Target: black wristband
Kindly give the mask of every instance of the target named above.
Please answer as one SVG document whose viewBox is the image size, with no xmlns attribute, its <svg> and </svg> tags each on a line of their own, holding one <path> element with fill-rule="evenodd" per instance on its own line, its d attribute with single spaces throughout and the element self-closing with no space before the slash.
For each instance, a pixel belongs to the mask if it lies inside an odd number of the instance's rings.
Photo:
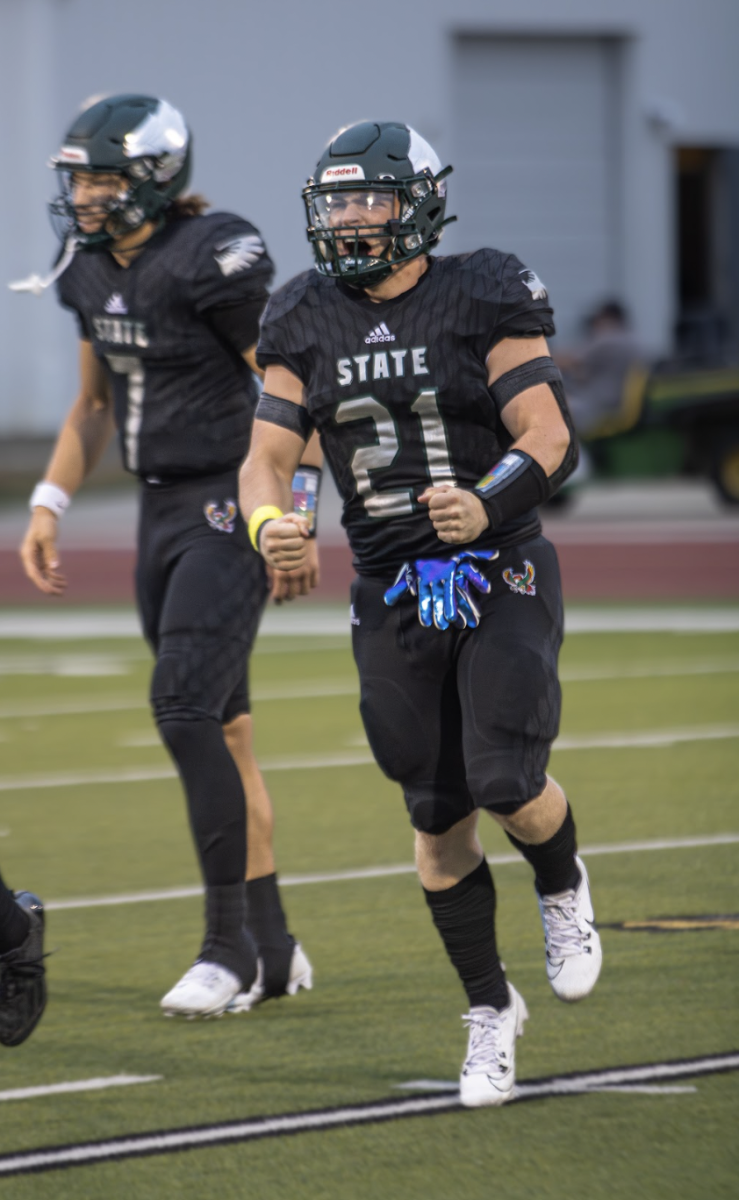
<svg viewBox="0 0 739 1200">
<path fill-rule="evenodd" d="M 488 516 L 490 527 L 494 529 L 523 514 L 547 500 L 551 494 L 551 486 L 545 472 L 537 461 L 523 451 L 516 449 L 508 452 L 476 486 L 472 491 L 481 500 Z"/>
</svg>

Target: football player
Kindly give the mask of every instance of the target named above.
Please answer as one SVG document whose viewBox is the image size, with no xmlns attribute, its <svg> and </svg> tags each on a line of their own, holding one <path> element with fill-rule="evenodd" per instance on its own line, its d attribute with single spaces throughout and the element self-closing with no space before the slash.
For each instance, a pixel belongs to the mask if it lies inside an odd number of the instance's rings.
<svg viewBox="0 0 739 1200">
<path fill-rule="evenodd" d="M 460 1080 L 465 1106 L 500 1105 L 513 1093 L 515 1041 L 528 1014 L 523 999 L 506 979 L 495 944 L 495 887 L 476 832 L 480 809 L 493 816 L 534 869 L 551 986 L 561 1000 L 577 1001 L 592 991 L 602 960 L 585 867 L 576 854 L 575 827 L 565 794 L 545 770 L 561 713 L 558 656 L 564 626 L 556 551 L 542 535 L 537 509 L 573 470 L 578 453 L 559 374 L 545 340 L 554 330 L 551 308 L 542 281 L 514 255 L 490 249 L 448 257 L 431 257 L 446 223 L 446 176 L 434 151 L 411 127 L 394 122 L 361 122 L 343 130 L 327 145 L 303 194 L 316 266 L 274 292 L 263 317 L 257 356 L 266 373 L 248 457 L 241 472 L 241 498 L 252 541 L 273 568 L 303 570 L 309 530 L 290 504 L 290 480 L 313 430 L 317 430 L 341 494 L 357 577 L 352 587 L 352 636 L 361 685 L 361 713 L 372 750 L 383 772 L 401 784 L 415 834 L 417 868 L 434 923 L 468 996 L 469 1045 Z"/>
<path fill-rule="evenodd" d="M 32 518 L 20 553 L 28 577 L 45 593 L 59 596 L 66 586 L 56 546 L 58 521 L 117 429 L 124 466 L 140 480 L 140 509 L 136 590 L 143 630 L 156 656 L 150 699 L 159 731 L 177 766 L 186 793 L 190 822 L 206 888 L 204 939 L 195 963 L 160 1003 L 167 1015 L 208 1016 L 311 986 L 311 967 L 302 949 L 288 933 L 278 891 L 272 846 L 273 818 L 270 800 L 254 757 L 246 666 L 268 590 L 264 562 L 251 546 L 237 503 L 237 469 L 247 450 L 258 392 L 253 372 L 259 320 L 274 269 L 257 228 L 233 213 L 203 214 L 208 202 L 185 192 L 191 171 L 191 135 L 180 112 L 161 98 L 121 94 L 91 103 L 73 122 L 53 163 L 61 182 L 59 197 L 50 205 L 64 244 L 55 272 L 59 301 L 76 314 L 80 337 L 80 392 L 63 426 L 44 479 L 31 496 Z M 306 592 L 318 581 L 314 542 L 304 567 L 288 577 L 277 573 L 272 593 L 281 600 Z M 317 487 L 318 473 L 306 458 L 295 482 L 302 496 Z"/>
<path fill-rule="evenodd" d="M 47 997 L 43 956 L 44 914 L 43 904 L 35 894 L 24 891 L 17 893 L 10 891 L 0 875 L 0 1044 L 11 1047 L 19 1045 L 27 1039 L 38 1023 L 45 1009 Z"/>
</svg>

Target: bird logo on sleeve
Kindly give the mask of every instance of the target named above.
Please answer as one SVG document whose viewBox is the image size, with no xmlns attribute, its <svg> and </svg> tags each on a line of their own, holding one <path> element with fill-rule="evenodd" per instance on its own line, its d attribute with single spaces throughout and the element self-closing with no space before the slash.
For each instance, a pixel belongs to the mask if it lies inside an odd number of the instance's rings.
<svg viewBox="0 0 739 1200">
<path fill-rule="evenodd" d="M 251 267 L 265 251 L 264 245 L 259 235 L 245 235 L 220 244 L 215 247 L 216 252 L 214 257 L 225 277 L 247 269 Z"/>
</svg>

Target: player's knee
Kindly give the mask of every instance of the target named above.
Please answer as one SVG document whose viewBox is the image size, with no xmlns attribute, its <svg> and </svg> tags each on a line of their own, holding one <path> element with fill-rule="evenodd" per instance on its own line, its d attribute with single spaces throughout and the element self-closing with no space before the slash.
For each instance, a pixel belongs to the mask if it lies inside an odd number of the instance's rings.
<svg viewBox="0 0 739 1200">
<path fill-rule="evenodd" d="M 220 715 L 207 690 L 194 684 L 192 673 L 181 657 L 170 654 L 157 658 L 152 678 L 150 697 L 154 717 L 161 730 L 163 723 L 174 721 L 192 722 L 207 719 L 219 719 Z"/>
<path fill-rule="evenodd" d="M 188 715 L 182 712 L 170 712 L 165 710 L 156 717 L 160 735 L 176 762 L 180 763 L 189 758 L 203 740 L 202 734 L 209 731 L 212 721 L 192 714 Z"/>
<path fill-rule="evenodd" d="M 467 781 L 476 806 L 504 816 L 513 813 L 540 795 L 546 784 L 545 766 L 535 767 L 529 764 L 512 761 L 497 761 L 489 764 L 486 769 L 469 773 Z"/>
<path fill-rule="evenodd" d="M 404 789 L 405 799 L 412 825 L 418 833 L 437 836 L 445 834 L 462 820 L 471 813 L 472 806 L 466 791 L 452 788 L 441 790 L 435 782 L 424 785 L 414 785 Z"/>
</svg>

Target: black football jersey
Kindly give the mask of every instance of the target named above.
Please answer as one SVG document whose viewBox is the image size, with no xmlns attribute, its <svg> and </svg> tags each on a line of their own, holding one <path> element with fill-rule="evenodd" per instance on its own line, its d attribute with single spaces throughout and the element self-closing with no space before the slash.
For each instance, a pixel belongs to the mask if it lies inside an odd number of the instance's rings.
<svg viewBox="0 0 739 1200">
<path fill-rule="evenodd" d="M 324 451 L 344 503 L 343 520 L 360 574 L 384 574 L 410 559 L 447 555 L 453 548 L 440 541 L 418 496 L 431 484 L 450 482 L 471 490 L 513 443 L 488 391 L 486 357 L 496 343 L 506 337 L 549 336 L 554 332 L 552 309 L 541 281 L 514 256 L 487 248 L 470 254 L 429 258 L 429 267 L 414 288 L 388 301 L 374 303 L 364 293 L 308 270 L 275 292 L 264 313 L 257 355 L 260 365 L 283 364 L 304 383 L 308 413 L 320 433 Z M 536 509 L 494 530 L 487 530 L 474 545 L 481 549 L 510 545 L 536 535 L 541 530 Z"/>
<path fill-rule="evenodd" d="M 173 219 L 157 232 L 127 268 L 121 267 L 108 251 L 79 251 L 56 284 L 61 303 L 76 312 L 81 336 L 91 342 L 97 356 L 105 363 L 110 378 L 124 466 L 136 475 L 161 477 L 204 474 L 237 466 L 246 454 L 259 389 L 240 352 L 257 340 L 259 317 L 267 299 L 274 268 L 256 227 L 228 212 Z M 224 314 L 243 313 L 245 326 L 240 340 L 223 332 L 230 327 L 217 319 Z"/>
</svg>

